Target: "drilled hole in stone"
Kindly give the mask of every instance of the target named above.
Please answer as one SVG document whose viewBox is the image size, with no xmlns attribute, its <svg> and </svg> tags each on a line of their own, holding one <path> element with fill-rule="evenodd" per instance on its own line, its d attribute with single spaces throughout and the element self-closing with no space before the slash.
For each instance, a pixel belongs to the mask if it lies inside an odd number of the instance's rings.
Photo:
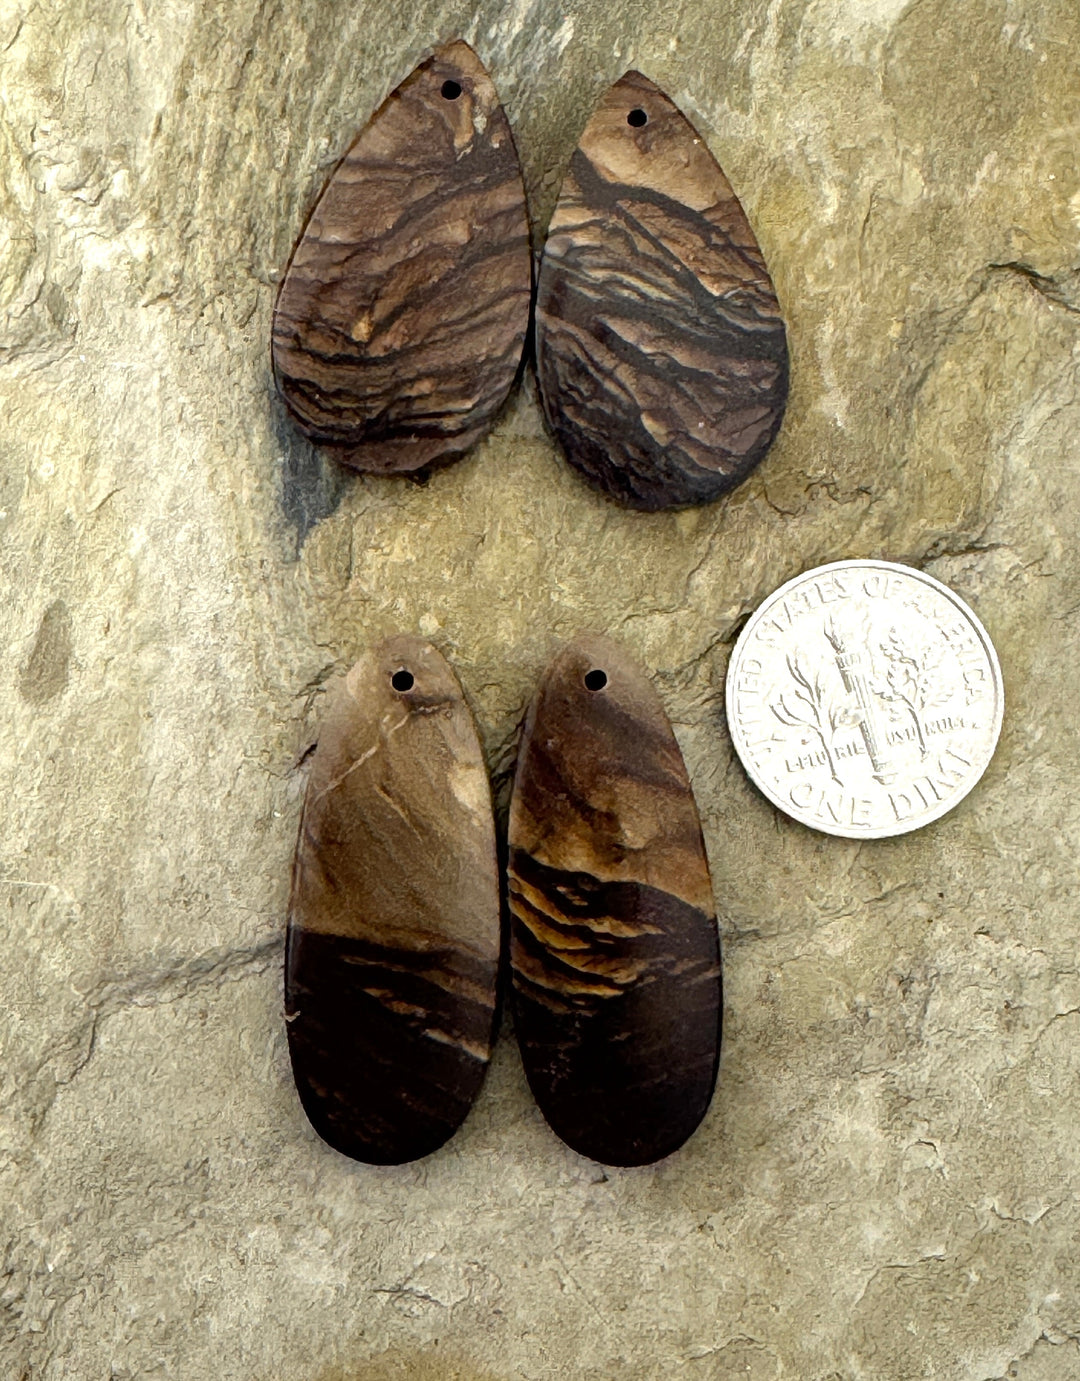
<svg viewBox="0 0 1080 1381">
<path fill-rule="evenodd" d="M 644 126 L 648 123 L 648 116 L 645 110 L 638 108 L 634 108 L 627 114 L 627 124 L 635 128 L 640 128 Z"/>
<path fill-rule="evenodd" d="M 458 99 L 462 93 L 462 88 L 460 84 L 454 80 L 448 79 L 442 84 L 441 91 L 441 95 L 447 100 L 452 101 Z"/>
<path fill-rule="evenodd" d="M 593 669 L 586 673 L 584 677 L 584 683 L 587 689 L 594 692 L 602 690 L 606 686 L 608 678 L 603 670 L 599 669 Z"/>
<path fill-rule="evenodd" d="M 398 692 L 406 692 L 413 688 L 414 682 L 414 678 L 411 672 L 404 670 L 399 670 L 392 675 L 391 682 L 393 689 Z"/>
</svg>

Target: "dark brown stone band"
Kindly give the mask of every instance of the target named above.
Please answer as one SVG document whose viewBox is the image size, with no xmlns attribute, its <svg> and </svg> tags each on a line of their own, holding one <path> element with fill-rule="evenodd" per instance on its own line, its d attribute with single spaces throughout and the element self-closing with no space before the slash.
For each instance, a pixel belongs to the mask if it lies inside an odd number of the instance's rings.
<svg viewBox="0 0 1080 1381">
<path fill-rule="evenodd" d="M 522 873 L 537 879 L 536 861 L 517 853 L 511 866 L 510 896 L 513 919 L 512 958 L 516 1020 L 527 1045 L 526 1068 L 531 1087 L 551 1126 L 575 1149 L 606 1164 L 646 1165 L 678 1149 L 698 1126 L 711 1100 L 719 1054 L 720 969 L 713 920 L 665 893 L 625 882 L 595 886 L 603 931 L 584 925 L 552 927 L 549 913 L 539 925 L 519 886 Z M 548 873 L 549 897 L 591 890 L 579 874 L 572 882 L 557 873 Z M 612 919 L 622 924 L 614 935 L 607 926 Z"/>
<path fill-rule="evenodd" d="M 370 1163 L 395 1164 L 425 1155 L 442 1145 L 464 1119 L 480 1089 L 490 1052 L 495 1000 L 489 965 L 478 963 L 452 949 L 423 952 L 385 948 L 332 934 L 322 934 L 294 926 L 290 930 L 286 959 L 287 1020 L 291 1056 L 305 1113 L 322 1138 L 345 1154 Z"/>
</svg>

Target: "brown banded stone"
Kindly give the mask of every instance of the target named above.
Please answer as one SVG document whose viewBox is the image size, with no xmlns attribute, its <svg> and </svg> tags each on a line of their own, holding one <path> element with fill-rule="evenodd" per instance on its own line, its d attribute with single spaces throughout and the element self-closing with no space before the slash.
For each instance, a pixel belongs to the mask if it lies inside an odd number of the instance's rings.
<svg viewBox="0 0 1080 1381">
<path fill-rule="evenodd" d="M 509 126 L 490 78 L 473 49 L 459 40 L 440 49 L 389 96 L 354 142 L 324 189 L 293 252 L 274 310 L 272 354 L 277 387 L 303 432 L 355 470 L 404 473 L 456 458 L 487 431 L 508 395 L 520 367 L 529 317 L 532 277 L 530 238 L 521 171 Z"/>
<path fill-rule="evenodd" d="M 682 756 L 656 691 L 625 651 L 604 638 L 582 637 L 559 653 L 542 680 L 527 716 L 513 786 L 509 824 L 509 890 L 515 1026 L 530 1087 L 551 1127 L 576 1151 L 609 1165 L 648 1164 L 678 1149 L 698 1125 L 710 1104 L 719 1059 L 721 1012 L 720 952 L 710 878 L 696 806 Z"/>
<path fill-rule="evenodd" d="M 768 450 L 781 424 L 788 390 L 788 351 L 778 301 L 758 243 L 733 189 L 702 138 L 670 99 L 641 73 L 630 71 L 610 89 L 586 128 L 570 165 L 550 226 L 538 278 L 536 320 L 537 367 L 545 417 L 571 464 L 595 484 L 629 507 L 650 510 L 706 502 L 742 481 Z"/>
<path fill-rule="evenodd" d="M 453 671 L 435 648 L 419 638 L 395 637 L 358 661 L 338 688 L 324 720 L 308 784 L 294 866 L 286 951 L 285 1006 L 292 1067 L 301 1101 L 316 1131 L 339 1152 L 370 1163 L 393 1164 L 418 1158 L 440 1147 L 460 1125 L 479 1091 L 493 1043 L 500 940 L 499 888 L 490 789 L 476 729 Z"/>
</svg>

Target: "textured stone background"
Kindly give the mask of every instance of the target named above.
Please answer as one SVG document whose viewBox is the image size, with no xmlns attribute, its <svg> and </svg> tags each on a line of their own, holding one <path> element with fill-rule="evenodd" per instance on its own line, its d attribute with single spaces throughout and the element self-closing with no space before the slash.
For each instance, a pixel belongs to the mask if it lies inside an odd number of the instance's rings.
<svg viewBox="0 0 1080 1381">
<path fill-rule="evenodd" d="M 303 4 L 298 0 L 3 0 L 0 4 L 0 567 L 3 959 L 0 963 L 0 1375 L 15 1378 L 318 1381 L 745 1378 L 749 1381 L 1063 1381 L 1080 1376 L 1077 871 L 1080 454 L 1080 17 L 1074 0 L 619 0 Z M 654 669 L 699 791 L 722 919 L 728 1002 L 720 1091 L 698 1136 L 656 1169 L 605 1172 L 561 1147 L 530 1103 L 509 1029 L 473 1116 L 446 1150 L 413 1167 L 377 1170 L 350 1164 L 315 1140 L 291 1088 L 280 1009 L 283 914 L 303 773 L 325 679 L 386 630 L 421 630 L 451 655 L 476 712 L 502 796 L 525 697 L 555 642 L 582 625 L 620 636 Z M 660 82 L 697 121 L 744 199 L 789 317 L 795 384 L 783 436 L 756 477 L 725 502 L 675 516 L 629 515 L 585 489 L 553 453 L 528 382 L 489 442 L 423 487 L 338 474 L 292 433 L 272 394 L 267 348 L 274 287 L 313 195 L 360 123 L 431 45 L 461 31 L 489 63 L 518 135 L 536 223 L 544 224 L 578 132 L 602 89 L 633 64 Z M 815 835 L 774 814 L 733 761 L 723 721 L 723 672 L 740 620 L 778 583 L 814 563 L 874 554 L 927 568 L 970 600 L 998 642 L 1010 696 L 1001 750 L 981 786 L 945 820 L 908 838 L 862 845 Z"/>
</svg>

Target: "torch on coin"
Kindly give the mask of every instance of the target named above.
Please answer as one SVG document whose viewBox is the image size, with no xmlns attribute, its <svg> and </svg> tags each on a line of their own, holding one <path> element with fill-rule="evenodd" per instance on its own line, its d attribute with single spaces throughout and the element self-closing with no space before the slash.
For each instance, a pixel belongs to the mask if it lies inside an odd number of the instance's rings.
<svg viewBox="0 0 1080 1381">
<path fill-rule="evenodd" d="M 874 770 L 874 778 L 884 786 L 895 780 L 896 773 L 882 749 L 879 724 L 874 697 L 867 681 L 863 655 L 859 643 L 829 620 L 823 631 L 833 650 L 846 692 L 855 696 L 859 708 L 861 732 Z"/>
</svg>

